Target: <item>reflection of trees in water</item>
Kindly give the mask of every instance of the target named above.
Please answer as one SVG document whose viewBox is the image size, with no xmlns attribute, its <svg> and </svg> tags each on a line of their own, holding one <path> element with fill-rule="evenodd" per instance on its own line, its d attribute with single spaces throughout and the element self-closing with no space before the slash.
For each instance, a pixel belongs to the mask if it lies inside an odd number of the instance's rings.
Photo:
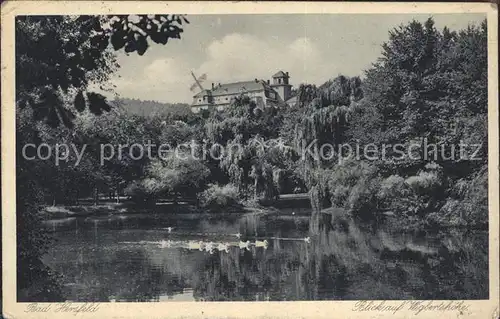
<svg viewBox="0 0 500 319">
<path fill-rule="evenodd" d="M 308 220 L 300 217 L 296 217 L 289 219 L 285 219 L 277 215 L 262 213 L 245 214 L 238 222 L 239 231 L 243 238 L 264 237 L 296 237 L 307 236 L 308 228 Z"/>
<path fill-rule="evenodd" d="M 243 235 L 250 236 L 257 236 L 262 233 L 262 229 L 263 227 L 261 218 L 263 217 L 262 215 L 255 213 L 251 214 L 244 215 L 239 221 L 240 227 L 240 231 Z"/>
<path fill-rule="evenodd" d="M 488 297 L 488 249 L 486 232 L 447 231 L 436 235 L 417 236 L 413 234 L 392 234 L 387 230 L 372 230 L 362 229 L 352 221 L 342 216 L 333 216 L 329 219 L 321 217 L 317 231 L 310 242 L 273 239 L 268 237 L 269 249 L 251 247 L 249 251 L 231 246 L 228 253 L 216 251 L 211 255 L 205 252 L 174 249 L 162 249 L 155 246 L 118 246 L 110 242 L 102 246 L 103 237 L 96 241 L 93 231 L 79 233 L 78 242 L 87 244 L 74 246 L 73 244 L 61 245 L 45 259 L 56 272 L 63 274 L 64 295 L 72 299 L 82 301 L 106 301 L 110 299 L 130 301 L 158 300 L 159 296 L 172 296 L 186 287 L 192 287 L 196 300 L 319 300 L 352 299 L 478 299 Z M 289 224 L 268 224 L 269 220 L 262 217 L 252 218 L 239 225 L 242 235 L 254 233 L 256 226 L 260 235 L 273 231 L 276 237 L 300 237 L 300 231 L 291 232 Z"/>
<path fill-rule="evenodd" d="M 432 299 L 469 299 L 488 298 L 488 249 L 486 232 L 473 233 L 458 230 L 443 232 L 419 237 L 414 234 L 392 234 L 383 230 L 372 231 L 362 230 L 353 222 L 337 217 L 341 222 L 337 220 L 321 229 L 311 248 L 310 264 L 315 265 L 316 275 L 311 269 L 309 276 L 315 277 L 309 280 L 318 282 L 318 290 L 314 299 L 397 299 L 403 298 Z"/>
<path fill-rule="evenodd" d="M 316 236 L 309 245 L 303 242 L 270 241 L 270 249 L 255 249 L 244 251 L 232 248 L 229 253 L 216 252 L 212 255 L 207 255 L 193 275 L 194 298 L 214 301 L 231 300 L 322 300 L 349 299 L 471 299 L 486 298 L 488 294 L 488 275 L 487 232 L 475 234 L 458 231 L 420 237 L 413 234 L 394 234 L 381 230 L 374 231 L 362 230 L 351 220 L 335 220 L 326 224 L 322 221 Z"/>
<path fill-rule="evenodd" d="M 67 295 L 77 296 L 77 301 L 98 301 L 105 302 L 113 299 L 117 301 L 143 301 L 158 300 L 160 295 L 166 295 L 170 296 L 182 291 L 183 284 L 178 277 L 168 272 L 165 268 L 152 267 L 148 257 L 142 249 L 126 251 L 121 250 L 110 253 L 104 250 L 95 250 L 85 257 L 85 261 L 74 263 L 64 264 L 65 270 L 66 282 L 75 283 L 67 286 L 72 292 Z"/>
<path fill-rule="evenodd" d="M 193 285 L 195 298 L 213 301 L 232 300 L 274 300 L 295 299 L 298 290 L 294 289 L 297 270 L 300 264 L 297 253 L 293 248 L 277 251 L 270 249 L 253 248 L 249 251 L 231 248 L 228 254 L 216 252 L 212 255 L 208 255 L 198 270 L 194 272 Z"/>
<path fill-rule="evenodd" d="M 437 255 L 429 256 L 426 270 L 430 280 L 434 285 L 429 291 L 427 298 L 442 299 L 481 299 L 488 298 L 489 294 L 488 249 L 488 235 L 486 232 L 476 233 L 473 231 L 462 231 L 456 230 L 445 235 L 440 235 L 441 246 Z"/>
</svg>

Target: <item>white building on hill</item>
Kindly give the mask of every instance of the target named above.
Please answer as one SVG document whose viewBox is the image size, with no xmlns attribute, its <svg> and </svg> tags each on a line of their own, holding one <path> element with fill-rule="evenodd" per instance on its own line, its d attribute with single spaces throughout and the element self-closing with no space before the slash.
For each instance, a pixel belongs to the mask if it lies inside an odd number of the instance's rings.
<svg viewBox="0 0 500 319">
<path fill-rule="evenodd" d="M 289 76 L 288 72 L 279 71 L 272 76 L 272 84 L 270 81 L 258 80 L 221 84 L 216 84 L 212 83 L 211 89 L 204 90 L 194 95 L 191 108 L 194 113 L 197 113 L 204 109 L 213 109 L 222 110 L 231 103 L 234 98 L 243 94 L 249 97 L 260 107 L 268 107 L 286 103 L 291 99 L 291 91 L 292 87 L 289 83 Z"/>
</svg>

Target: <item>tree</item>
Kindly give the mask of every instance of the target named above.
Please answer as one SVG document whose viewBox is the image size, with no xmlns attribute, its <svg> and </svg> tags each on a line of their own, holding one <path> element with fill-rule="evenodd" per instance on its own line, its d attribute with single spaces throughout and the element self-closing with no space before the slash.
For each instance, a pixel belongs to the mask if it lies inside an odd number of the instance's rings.
<svg viewBox="0 0 500 319">
<path fill-rule="evenodd" d="M 284 154 L 286 149 L 280 149 L 282 143 L 278 136 L 279 132 L 276 128 L 281 126 L 286 107 L 273 107 L 261 108 L 247 96 L 243 95 L 236 98 L 228 108 L 222 112 L 213 114 L 205 123 L 205 136 L 209 143 L 208 148 L 215 144 L 224 145 L 224 150 L 222 155 L 220 160 L 209 159 L 213 174 L 215 183 L 225 183 L 229 182 L 236 186 L 241 197 L 249 197 L 248 194 L 253 194 L 253 199 L 274 200 L 278 194 L 279 186 L 287 166 L 288 159 Z"/>
<path fill-rule="evenodd" d="M 161 197 L 172 197 L 176 203 L 179 195 L 188 198 L 197 198 L 198 193 L 202 191 L 210 172 L 208 168 L 200 161 L 192 157 L 187 153 L 183 153 L 178 155 L 174 153 L 167 158 L 155 158 L 147 167 L 145 176 L 141 179 L 137 181 L 133 181 L 127 188 L 127 193 L 140 203 L 153 204 Z"/>
<path fill-rule="evenodd" d="M 445 28 L 442 32 L 436 31 L 432 18 L 422 24 L 416 21 L 397 28 L 390 33 L 389 41 L 383 45 L 383 55 L 373 67 L 367 71 L 364 86 L 366 98 L 350 126 L 348 134 L 352 137 L 384 143 L 411 143 L 427 139 L 428 143 L 445 144 L 458 144 L 460 139 L 465 139 L 466 131 L 473 134 L 476 142 L 485 136 L 484 122 L 487 108 L 486 26 L 484 22 L 479 28 L 471 26 L 459 33 L 451 32 Z M 451 166 L 439 156 L 435 159 L 448 170 Z M 423 161 L 417 161 L 411 164 L 416 166 L 415 171 L 424 167 Z M 423 147 L 419 150 L 423 156 Z M 468 125 L 474 125 L 474 130 Z"/>
<path fill-rule="evenodd" d="M 182 31 L 182 23 L 187 21 L 184 16 L 173 15 L 133 16 L 122 15 L 118 16 L 22 16 L 16 17 L 16 104 L 18 112 L 27 111 L 28 116 L 18 116 L 16 129 L 17 141 L 17 221 L 18 251 L 17 258 L 18 296 L 20 301 L 41 300 L 39 296 L 44 296 L 46 300 L 55 301 L 61 298 L 51 280 L 51 276 L 44 267 L 40 259 L 47 247 L 48 239 L 40 224 L 39 208 L 43 201 L 43 176 L 36 178 L 40 172 L 44 172 L 43 163 L 25 160 L 20 152 L 25 143 L 36 143 L 42 141 L 51 128 L 73 128 L 76 115 L 86 109 L 95 114 L 100 115 L 111 108 L 104 96 L 91 90 L 91 85 L 98 85 L 103 90 L 110 90 L 106 83 L 113 72 L 118 68 L 113 51 L 122 49 L 126 52 L 136 52 L 141 55 L 148 49 L 148 42 L 166 44 L 170 38 L 179 38 Z M 38 292 L 28 290 L 38 279 L 42 290 Z"/>
<path fill-rule="evenodd" d="M 392 174 L 404 180 L 401 186 L 409 192 L 402 197 L 412 198 L 412 202 L 385 199 L 387 204 L 408 215 L 416 216 L 419 222 L 428 221 L 434 225 L 454 220 L 467 225 L 464 216 L 473 224 L 479 219 L 474 216 L 487 216 L 486 192 L 478 186 L 480 180 L 485 182 L 484 173 L 487 166 L 487 38 L 485 21 L 479 26 L 471 26 L 459 32 L 452 32 L 446 28 L 441 31 L 435 29 L 433 20 L 429 19 L 424 23 L 413 21 L 390 32 L 389 41 L 383 45 L 382 57 L 368 70 L 363 84 L 364 98 L 352 117 L 346 134 L 351 143 L 359 143 L 361 147 L 369 143 L 384 144 L 400 144 L 405 150 L 411 145 L 417 145 L 419 159 L 406 158 L 402 160 L 376 162 L 378 171 L 386 183 Z M 474 160 L 467 156 L 457 156 L 460 142 L 466 145 L 480 145 L 478 160 Z M 441 171 L 436 177 L 427 167 L 431 160 Z M 484 194 L 473 198 L 465 194 L 468 187 Z M 473 201 L 478 208 L 476 215 L 468 213 L 469 201 Z M 426 155 L 425 142 L 445 149 L 432 150 Z M 439 189 L 429 188 L 434 182 L 440 185 Z M 388 158 L 395 155 L 389 149 Z M 454 189 L 463 187 L 459 193 Z M 455 148 L 454 158 L 450 153 Z M 461 216 L 451 216 L 451 212 Z"/>
<path fill-rule="evenodd" d="M 90 83 L 104 84 L 118 66 L 112 52 L 123 48 L 126 53 L 135 52 L 142 56 L 149 46 L 148 41 L 165 45 L 169 39 L 175 38 L 179 39 L 182 32 L 182 23 L 189 21 L 182 15 L 111 15 L 109 16 L 21 16 L 16 18 L 16 80 L 17 102 L 20 106 L 34 108 L 34 120 L 45 120 L 52 126 L 56 127 L 61 123 L 70 127 L 74 118 L 74 110 L 81 111 L 88 107 L 91 112 L 98 115 L 110 110 L 110 106 L 103 95 L 89 91 Z"/>
</svg>

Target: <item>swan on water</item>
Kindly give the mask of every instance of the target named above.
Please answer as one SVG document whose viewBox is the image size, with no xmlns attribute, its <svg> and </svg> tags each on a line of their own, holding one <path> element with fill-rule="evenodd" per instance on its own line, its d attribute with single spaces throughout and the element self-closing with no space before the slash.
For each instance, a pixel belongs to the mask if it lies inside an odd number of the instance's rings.
<svg viewBox="0 0 500 319">
<path fill-rule="evenodd" d="M 268 241 L 266 240 L 262 241 L 256 240 L 255 245 L 255 247 L 262 247 L 267 248 L 268 244 Z"/>
<path fill-rule="evenodd" d="M 163 240 L 161 241 L 160 242 L 160 247 L 163 248 L 168 248 L 172 246 L 172 241 L 170 240 L 167 241 Z"/>
<path fill-rule="evenodd" d="M 213 254 L 214 247 L 214 243 L 213 242 L 209 242 L 205 244 L 205 250 L 211 254 Z"/>
<path fill-rule="evenodd" d="M 225 251 L 226 253 L 229 252 L 229 248 L 227 243 L 219 243 L 217 248 L 218 248 L 219 251 Z"/>
<path fill-rule="evenodd" d="M 197 249 L 202 250 L 202 244 L 201 240 L 200 242 L 193 241 L 189 241 L 188 244 L 188 249 Z"/>
<path fill-rule="evenodd" d="M 239 244 L 239 248 L 242 249 L 247 248 L 245 249 L 249 250 L 250 242 L 248 241 L 244 242 L 240 241 Z"/>
</svg>

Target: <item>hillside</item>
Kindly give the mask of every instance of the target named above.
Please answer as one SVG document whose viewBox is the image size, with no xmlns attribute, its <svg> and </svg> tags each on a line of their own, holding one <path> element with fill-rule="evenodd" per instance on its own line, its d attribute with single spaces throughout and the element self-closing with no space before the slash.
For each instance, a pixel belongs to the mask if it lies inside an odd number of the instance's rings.
<svg viewBox="0 0 500 319">
<path fill-rule="evenodd" d="M 172 104 L 149 100 L 132 99 L 128 98 L 120 98 L 115 100 L 111 102 L 118 108 L 130 114 L 149 117 L 152 116 L 158 116 L 175 113 L 181 116 L 191 115 L 191 111 L 189 105 L 184 103 L 176 103 Z"/>
</svg>

